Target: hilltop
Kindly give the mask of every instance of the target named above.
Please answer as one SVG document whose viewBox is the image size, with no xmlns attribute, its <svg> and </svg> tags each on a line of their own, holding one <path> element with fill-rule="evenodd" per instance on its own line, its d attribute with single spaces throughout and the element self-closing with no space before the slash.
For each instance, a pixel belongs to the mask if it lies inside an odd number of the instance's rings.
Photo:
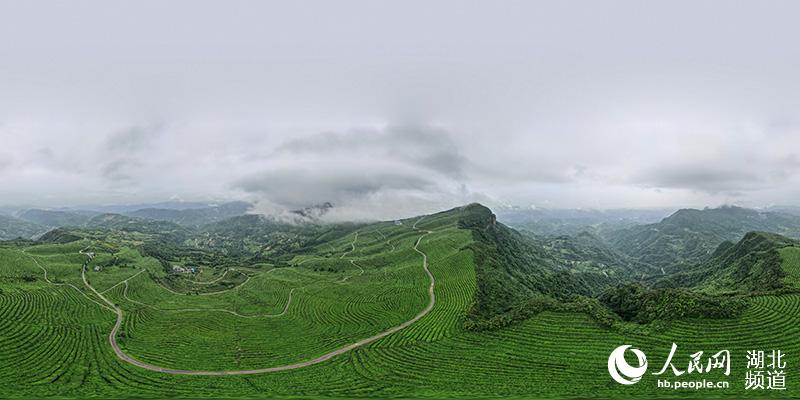
<svg viewBox="0 0 800 400">
<path fill-rule="evenodd" d="M 768 292 L 787 287 L 785 280 L 788 270 L 795 266 L 787 266 L 782 255 L 785 249 L 800 249 L 800 242 L 777 234 L 762 232 L 748 232 L 742 239 L 735 243 L 726 241 L 719 245 L 708 260 L 680 272 L 659 280 L 655 283 L 655 287 L 685 287 L 696 288 L 706 292 L 730 292 L 743 293 Z"/>
<path fill-rule="evenodd" d="M 766 212 L 731 206 L 717 208 L 700 210 L 690 209 L 680 210 L 657 223 L 636 226 L 608 233 L 605 238 L 614 249 L 640 262 L 664 269 L 667 273 L 676 272 L 706 260 L 710 257 L 718 246 L 725 241 L 737 241 L 744 237 L 748 232 L 757 231 L 771 232 L 795 238 L 800 237 L 800 216 L 775 212 Z"/>
</svg>

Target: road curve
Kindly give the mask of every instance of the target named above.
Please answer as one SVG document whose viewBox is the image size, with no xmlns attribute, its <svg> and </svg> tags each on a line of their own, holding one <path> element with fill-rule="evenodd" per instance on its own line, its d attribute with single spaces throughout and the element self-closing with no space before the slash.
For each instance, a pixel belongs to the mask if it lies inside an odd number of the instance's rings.
<svg viewBox="0 0 800 400">
<path fill-rule="evenodd" d="M 109 341 L 117 357 L 121 360 L 137 367 L 152 371 L 175 375 L 210 376 L 243 375 L 259 374 L 284 371 L 297 369 L 321 363 L 334 357 L 371 343 L 400 331 L 420 320 L 432 310 L 435 305 L 436 300 L 434 291 L 435 287 L 435 279 L 428 267 L 427 255 L 418 248 L 422 238 L 434 232 L 427 231 L 418 238 L 413 249 L 423 257 L 423 268 L 430 280 L 428 289 L 429 299 L 428 305 L 413 318 L 378 334 L 340 348 L 313 359 L 291 364 L 266 368 L 243 370 L 219 371 L 200 371 L 165 368 L 138 360 L 128 355 L 119 347 L 116 337 L 123 321 L 123 313 L 120 308 L 92 287 L 85 278 L 86 263 L 82 269 L 82 278 L 86 286 L 103 301 L 112 307 L 117 315 L 115 324 L 109 335 Z M 422 231 L 415 226 L 420 219 L 412 225 L 412 229 Z"/>
</svg>

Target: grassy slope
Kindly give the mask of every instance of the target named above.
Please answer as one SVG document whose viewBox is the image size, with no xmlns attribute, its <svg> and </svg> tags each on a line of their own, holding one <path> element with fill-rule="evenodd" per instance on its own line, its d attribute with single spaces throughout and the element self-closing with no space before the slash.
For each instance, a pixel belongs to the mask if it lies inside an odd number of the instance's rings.
<svg viewBox="0 0 800 400">
<path fill-rule="evenodd" d="M 800 247 L 786 247 L 780 250 L 780 254 L 783 261 L 782 266 L 786 274 L 784 281 L 787 286 L 795 288 L 800 288 Z"/>
<path fill-rule="evenodd" d="M 737 243 L 726 242 L 720 245 L 708 261 L 686 269 L 680 273 L 667 276 L 654 284 L 658 287 L 692 287 L 710 293 L 759 293 L 792 288 L 784 276 L 792 269 L 785 266 L 781 254 L 791 255 L 791 249 L 800 246 L 800 242 L 775 234 L 760 232 L 749 232 Z"/>
<path fill-rule="evenodd" d="M 352 396 L 480 396 L 503 395 L 536 396 L 618 396 L 636 394 L 649 398 L 659 395 L 710 397 L 715 394 L 743 393 L 745 353 L 749 348 L 780 349 L 789 354 L 787 377 L 800 376 L 800 364 L 793 355 L 799 354 L 800 297 L 793 295 L 759 297 L 739 320 L 680 321 L 661 329 L 635 329 L 623 332 L 602 328 L 583 314 L 546 312 L 506 329 L 483 333 L 463 332 L 461 322 L 476 289 L 472 250 L 461 250 L 471 237 L 445 216 L 424 219 L 418 227 L 438 231 L 422 241 L 420 248 L 429 255 L 431 271 L 437 279 L 437 305 L 431 313 L 410 328 L 319 365 L 288 372 L 242 377 L 198 377 L 172 376 L 142 370 L 117 361 L 106 341 L 113 322 L 113 314 L 84 298 L 76 289 L 44 283 L 38 266 L 18 249 L 0 248 L 0 395 L 129 397 L 266 395 Z M 302 265 L 294 268 L 321 286 L 313 296 L 298 296 L 298 309 L 289 309 L 294 318 L 307 318 L 308 330 L 288 332 L 266 320 L 258 326 L 248 327 L 248 322 L 232 322 L 210 314 L 198 314 L 191 320 L 168 317 L 168 313 L 140 309 L 126 324 L 126 331 L 141 337 L 126 337 L 126 345 L 132 352 L 156 349 L 165 362 L 199 367 L 234 361 L 244 364 L 284 358 L 290 355 L 266 340 L 262 343 L 269 351 L 259 354 L 253 348 L 239 353 L 254 359 L 235 358 L 238 346 L 252 335 L 271 338 L 297 351 L 299 336 L 314 332 L 314 319 L 335 319 L 353 328 L 358 319 L 377 315 L 347 311 L 360 304 L 383 303 L 396 310 L 409 294 L 381 298 L 381 288 L 349 293 L 345 290 L 319 300 L 314 296 L 326 296 L 324 281 L 347 273 L 317 272 Z M 688 360 L 689 352 L 731 349 L 733 357 L 730 390 L 673 392 L 655 389 L 655 377 L 647 374 L 639 384 L 626 388 L 611 381 L 605 369 L 609 352 L 620 344 L 631 344 L 647 352 L 652 369 L 660 368 L 673 340 L 679 344 L 678 360 Z M 365 266 L 366 274 L 349 279 L 378 280 L 385 286 L 411 278 L 413 269 L 421 276 L 420 264 L 402 261 L 416 236 L 410 233 L 408 220 L 404 226 L 378 225 L 391 243 L 363 228 L 364 242 L 354 256 Z M 29 250 L 46 264 L 51 280 L 73 282 L 82 289 L 77 271 L 83 258 L 76 254 L 84 243 L 48 245 Z M 223 304 L 245 311 L 260 309 L 237 298 L 195 299 L 190 296 L 168 296 L 141 275 L 131 281 L 130 297 L 139 296 L 165 308 L 185 306 L 183 302 L 201 301 L 204 306 Z M 291 271 L 273 279 L 264 279 L 253 293 L 272 293 L 262 301 L 274 301 L 269 310 L 279 309 L 282 289 L 274 290 L 275 281 L 295 279 Z M 214 339 L 205 334 L 210 327 L 222 329 L 226 335 L 214 343 L 220 349 L 210 349 L 193 341 Z M 339 254 L 349 248 L 348 237 L 332 244 Z M 386 258 L 384 267 L 373 271 L 366 261 Z M 307 312 L 337 301 L 355 305 L 323 308 L 324 312 Z M 333 344 L 339 332 L 331 332 L 323 346 Z M 800 395 L 788 377 L 789 391 L 785 395 Z M 163 340 L 149 342 L 148 335 L 163 336 Z M 31 283 L 23 278 L 31 274 L 39 278 Z M 387 258 L 393 243 L 397 254 Z M 707 375 L 708 379 L 722 379 L 722 375 Z M 237 346 L 225 341 L 239 339 Z M 147 269 L 147 260 L 138 265 Z M 124 276 L 117 270 L 115 279 Z"/>
<path fill-rule="evenodd" d="M 681 210 L 657 223 L 636 226 L 611 233 L 607 238 L 615 249 L 645 263 L 665 269 L 667 273 L 678 272 L 708 259 L 719 244 L 725 241 L 738 241 L 751 231 L 772 232 L 794 238 L 800 237 L 800 218 L 794 215 L 760 211 L 736 207 L 721 207 L 719 208 L 699 210 L 687 209 Z"/>
</svg>

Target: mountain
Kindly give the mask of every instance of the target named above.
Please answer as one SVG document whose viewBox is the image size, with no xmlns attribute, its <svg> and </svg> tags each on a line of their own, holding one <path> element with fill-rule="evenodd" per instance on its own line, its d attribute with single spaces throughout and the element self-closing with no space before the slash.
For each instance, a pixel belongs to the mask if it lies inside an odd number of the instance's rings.
<svg viewBox="0 0 800 400">
<path fill-rule="evenodd" d="M 655 267 L 638 261 L 612 248 L 602 239 L 594 234 L 584 231 L 575 235 L 547 236 L 543 237 L 529 234 L 533 239 L 538 241 L 549 253 L 550 257 L 562 264 L 568 265 L 571 269 L 579 271 L 593 271 L 615 276 L 620 279 L 633 279 L 661 272 Z"/>
<path fill-rule="evenodd" d="M 188 237 L 192 232 L 190 229 L 174 223 L 166 221 L 160 221 L 134 217 L 118 214 L 102 214 L 92 218 L 83 225 L 85 229 L 126 232 L 134 232 L 144 234 L 163 236 L 170 236 L 177 235 L 182 238 Z"/>
<path fill-rule="evenodd" d="M 43 235 L 37 240 L 39 243 L 60 244 L 73 242 L 81 239 L 81 237 L 71 232 L 69 228 L 57 228 L 47 232 Z"/>
<path fill-rule="evenodd" d="M 9 216 L 4 215 L 0 215 L 0 240 L 9 240 L 19 238 L 29 239 L 37 235 L 44 233 L 47 229 L 46 227 L 33 223 Z"/>
<path fill-rule="evenodd" d="M 19 213 L 17 217 L 23 220 L 48 227 L 79 226 L 87 222 L 89 219 L 97 214 L 96 212 L 86 211 L 65 211 L 55 210 L 33 209 L 28 209 Z"/>
<path fill-rule="evenodd" d="M 643 224 L 654 223 L 669 215 L 670 211 L 662 209 L 619 209 L 603 210 L 581 209 L 528 209 L 516 207 L 504 208 L 497 211 L 498 220 L 514 228 L 529 231 L 538 235 L 549 236 L 575 235 L 585 231 L 601 235 L 605 232 Z"/>
<path fill-rule="evenodd" d="M 763 232 L 749 232 L 737 243 L 726 241 L 719 245 L 709 260 L 690 268 L 657 281 L 653 287 L 687 287 L 699 289 L 705 292 L 714 293 L 722 292 L 751 293 L 772 291 L 786 287 L 785 279 L 790 271 L 800 269 L 797 260 L 785 260 L 782 255 L 787 250 L 800 251 L 800 242 L 780 235 Z"/>
<path fill-rule="evenodd" d="M 773 212 L 766 212 L 731 206 L 700 210 L 692 209 L 682 209 L 657 223 L 635 226 L 609 233 L 604 237 L 614 249 L 640 262 L 664 269 L 666 273 L 671 273 L 707 260 L 718 246 L 725 241 L 738 241 L 747 233 L 753 231 L 771 232 L 795 238 L 800 237 L 800 216 Z"/>
<path fill-rule="evenodd" d="M 788 214 L 796 215 L 800 216 L 800 207 L 796 206 L 774 206 L 766 208 L 766 211 L 774 212 L 778 212 Z"/>
<path fill-rule="evenodd" d="M 304 218 L 308 220 L 314 221 L 318 221 L 322 216 L 326 214 L 334 207 L 332 203 L 328 202 L 323 202 L 325 203 L 291 211 L 291 213 L 295 214 Z"/>
<path fill-rule="evenodd" d="M 224 220 L 229 218 L 244 215 L 253 207 L 250 203 L 242 202 L 230 202 L 219 205 L 196 208 L 183 209 L 165 208 L 145 208 L 126 213 L 124 214 L 129 216 L 171 222 L 186 226 L 196 227 Z"/>
<path fill-rule="evenodd" d="M 264 260 L 269 259 L 275 262 L 284 262 L 290 258 L 292 253 L 322 241 L 329 240 L 349 233 L 363 225 L 357 224 L 303 224 L 289 223 L 277 218 L 263 215 L 251 214 L 246 214 L 206 225 L 200 228 L 199 232 L 192 240 L 192 245 L 221 252 L 229 256 L 242 257 L 249 257 L 256 260 Z"/>
<path fill-rule="evenodd" d="M 580 296 L 593 296 L 617 283 L 616 279 L 597 271 L 584 271 L 560 262 L 539 242 L 496 221 L 496 216 L 487 208 L 479 204 L 472 204 L 463 208 L 459 217 L 459 227 L 472 231 L 473 241 L 471 245 L 475 259 L 475 272 L 478 286 L 473 304 L 469 311 L 466 326 L 475 329 L 495 328 L 523 318 L 531 312 L 530 302 L 541 300 L 547 302 L 570 302 Z"/>
<path fill-rule="evenodd" d="M 170 201 L 165 202 L 130 204 L 104 205 L 89 205 L 79 206 L 77 209 L 94 211 L 101 214 L 123 214 L 132 212 L 143 209 L 152 208 L 161 209 L 182 210 L 212 207 L 213 205 L 207 202 Z M 65 211 L 75 210 L 76 208 L 66 208 Z"/>
</svg>

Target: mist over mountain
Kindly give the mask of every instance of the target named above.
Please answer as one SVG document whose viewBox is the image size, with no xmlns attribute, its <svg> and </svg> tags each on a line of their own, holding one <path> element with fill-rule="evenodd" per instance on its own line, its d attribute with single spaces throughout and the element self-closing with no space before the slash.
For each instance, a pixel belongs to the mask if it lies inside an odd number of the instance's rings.
<svg viewBox="0 0 800 400">
<path fill-rule="evenodd" d="M 76 226 L 84 224 L 92 217 L 99 214 L 98 212 L 81 210 L 75 211 L 41 210 L 43 209 L 30 209 L 18 212 L 17 217 L 26 221 L 49 227 Z"/>
<path fill-rule="evenodd" d="M 767 212 L 731 206 L 699 210 L 693 209 L 681 209 L 658 223 L 639 225 L 607 233 L 606 238 L 611 246 L 623 253 L 641 262 L 674 272 L 707 259 L 723 241 L 738 241 L 751 231 L 759 231 L 770 232 L 795 238 L 800 237 L 800 216 L 775 212 Z"/>
<path fill-rule="evenodd" d="M 675 210 L 665 209 L 556 209 L 509 207 L 502 207 L 497 210 L 498 219 L 518 229 L 526 230 L 541 235 L 575 235 L 583 231 L 590 231 L 597 234 L 607 231 L 628 227 L 641 224 L 654 223 L 671 214 Z"/>
<path fill-rule="evenodd" d="M 246 214 L 253 208 L 252 204 L 244 202 L 232 202 L 214 206 L 196 207 L 183 209 L 150 207 L 124 213 L 126 215 L 163 221 L 173 222 L 182 225 L 196 227 L 224 220 L 229 218 Z"/>
<path fill-rule="evenodd" d="M 26 221 L 13 217 L 4 215 L 0 215 L 0 240 L 9 240 L 19 238 L 29 239 L 37 235 L 40 235 L 46 232 L 50 228 L 37 224 Z"/>
</svg>

